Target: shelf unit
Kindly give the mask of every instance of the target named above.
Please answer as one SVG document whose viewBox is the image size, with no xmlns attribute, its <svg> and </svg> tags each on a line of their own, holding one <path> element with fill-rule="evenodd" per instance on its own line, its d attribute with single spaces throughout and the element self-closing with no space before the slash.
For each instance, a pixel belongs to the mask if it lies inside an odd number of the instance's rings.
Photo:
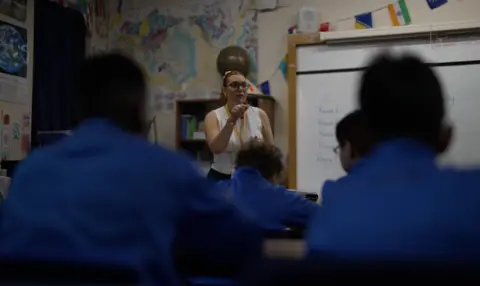
<svg viewBox="0 0 480 286">
<path fill-rule="evenodd" d="M 206 115 L 210 111 L 222 106 L 222 102 L 218 99 L 187 99 L 176 101 L 176 149 L 187 154 L 197 160 L 202 167 L 208 168 L 212 160 L 213 156 L 208 147 L 204 134 L 204 126 L 203 122 Z M 275 101 L 273 97 L 264 95 L 248 95 L 248 103 L 253 106 L 258 107 L 265 111 L 270 121 L 273 131 L 274 125 L 274 117 Z"/>
</svg>

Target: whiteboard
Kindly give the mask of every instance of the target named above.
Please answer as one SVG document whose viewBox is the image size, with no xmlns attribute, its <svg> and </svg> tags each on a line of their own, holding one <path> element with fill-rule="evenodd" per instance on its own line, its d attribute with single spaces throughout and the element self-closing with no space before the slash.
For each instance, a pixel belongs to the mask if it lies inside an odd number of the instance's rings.
<svg viewBox="0 0 480 286">
<path fill-rule="evenodd" d="M 301 47 L 297 49 L 298 61 L 296 105 L 297 109 L 297 171 L 297 190 L 319 193 L 325 180 L 338 178 L 344 175 L 338 157 L 332 150 L 336 147 L 335 126 L 338 121 L 357 107 L 357 92 L 359 85 L 359 81 L 363 71 L 357 69 L 364 67 L 371 57 L 388 46 L 370 45 L 330 46 L 319 46 Z M 406 43 L 398 43 L 391 47 L 394 53 L 413 52 L 428 62 L 434 64 L 434 69 L 441 80 L 446 98 L 447 118 L 455 127 L 454 141 L 447 153 L 439 159 L 441 164 L 460 166 L 480 165 L 480 153 L 477 146 L 480 138 L 480 75 L 480 41 L 469 38 L 465 40 L 459 38 L 452 42 L 437 44 L 418 41 Z M 449 65 L 454 62 L 462 65 Z"/>
</svg>

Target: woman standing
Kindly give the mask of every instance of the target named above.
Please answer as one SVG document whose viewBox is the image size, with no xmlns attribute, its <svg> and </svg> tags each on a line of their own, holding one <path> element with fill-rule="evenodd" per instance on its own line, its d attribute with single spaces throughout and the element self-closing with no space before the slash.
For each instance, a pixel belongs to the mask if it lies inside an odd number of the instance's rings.
<svg viewBox="0 0 480 286">
<path fill-rule="evenodd" d="M 268 117 L 264 111 L 256 107 L 249 106 L 247 100 L 247 92 L 250 87 L 244 75 L 237 71 L 227 71 L 224 76 L 221 95 L 225 105 L 208 113 L 205 119 L 205 133 L 209 147 L 214 156 L 212 165 L 208 173 L 207 178 L 217 181 L 225 180 L 230 178 L 233 172 L 236 155 L 245 143 L 251 140 L 263 140 L 270 144 L 274 144 L 273 135 Z"/>
</svg>

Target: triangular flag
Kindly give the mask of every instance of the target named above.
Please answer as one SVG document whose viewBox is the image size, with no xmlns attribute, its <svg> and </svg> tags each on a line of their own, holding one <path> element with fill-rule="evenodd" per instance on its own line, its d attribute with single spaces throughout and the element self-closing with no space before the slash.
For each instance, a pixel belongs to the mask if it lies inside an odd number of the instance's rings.
<svg viewBox="0 0 480 286">
<path fill-rule="evenodd" d="M 270 95 L 270 85 L 268 80 L 263 82 L 262 82 L 259 87 L 263 94 L 268 95 Z"/>
<path fill-rule="evenodd" d="M 279 65 L 279 69 L 280 69 L 285 79 L 286 80 L 287 80 L 287 76 L 288 68 L 287 63 L 288 57 L 288 53 L 287 56 L 286 54 L 282 60 Z"/>
<path fill-rule="evenodd" d="M 370 12 L 366 12 L 368 13 L 365 13 L 358 15 L 355 16 L 355 28 L 358 29 L 368 29 L 373 27 L 372 13 Z"/>
<path fill-rule="evenodd" d="M 293 26 L 291 26 L 288 30 L 288 34 L 295 34 L 297 30 L 297 26 L 295 25 Z"/>
<path fill-rule="evenodd" d="M 437 8 L 447 3 L 449 1 L 445 0 L 426 0 L 426 1 L 428 5 L 432 10 Z"/>
<path fill-rule="evenodd" d="M 250 80 L 246 79 L 246 81 L 249 85 L 248 94 L 258 95 L 262 95 L 263 94 L 262 91 L 255 86 Z"/>
<path fill-rule="evenodd" d="M 388 7 L 389 12 L 393 27 L 394 26 L 399 26 L 408 25 L 411 23 L 411 19 L 408 8 L 405 2 L 405 0 L 400 0 L 392 4 L 389 4 Z"/>
</svg>

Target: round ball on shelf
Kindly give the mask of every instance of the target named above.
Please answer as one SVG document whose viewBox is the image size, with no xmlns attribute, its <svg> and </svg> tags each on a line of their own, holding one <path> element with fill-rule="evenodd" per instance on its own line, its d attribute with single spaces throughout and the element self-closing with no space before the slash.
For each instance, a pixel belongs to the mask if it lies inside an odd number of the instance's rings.
<svg viewBox="0 0 480 286">
<path fill-rule="evenodd" d="M 247 76 L 250 70 L 250 56 L 247 51 L 243 48 L 239 46 L 228 46 L 220 51 L 219 55 L 217 57 L 217 70 L 222 77 L 223 77 L 226 71 L 236 70 Z"/>
</svg>

